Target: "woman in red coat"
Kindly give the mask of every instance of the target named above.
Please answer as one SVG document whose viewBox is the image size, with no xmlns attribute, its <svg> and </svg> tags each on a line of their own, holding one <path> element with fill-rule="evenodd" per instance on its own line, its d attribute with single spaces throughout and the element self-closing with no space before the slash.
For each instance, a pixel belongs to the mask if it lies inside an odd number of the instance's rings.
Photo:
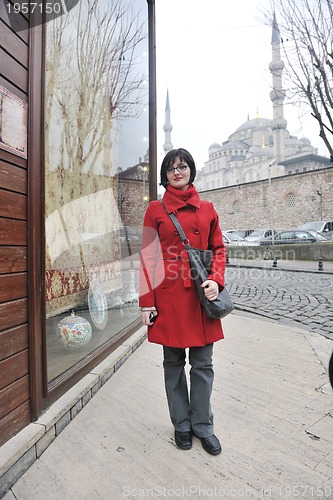
<svg viewBox="0 0 333 500">
<path fill-rule="evenodd" d="M 192 445 L 192 433 L 199 438 L 205 450 L 214 456 L 221 452 L 220 442 L 214 434 L 213 419 L 210 402 L 214 376 L 212 360 L 213 343 L 223 338 L 221 321 L 209 318 L 201 306 L 194 282 L 191 278 L 188 256 L 180 237 L 168 214 L 174 212 L 193 248 L 212 249 L 213 255 L 211 270 L 207 280 L 203 284 L 205 294 L 208 300 L 214 300 L 224 285 L 225 257 L 225 249 L 219 224 L 219 218 L 211 202 L 201 200 L 193 184 L 196 173 L 195 163 L 190 153 L 184 149 L 175 149 L 166 154 L 161 167 L 161 183 L 166 189 L 162 201 L 151 201 L 145 214 L 141 255 L 140 290 L 139 304 L 141 309 L 143 323 L 148 326 L 148 341 L 163 345 L 164 357 L 163 365 L 166 391 L 171 420 L 175 429 L 175 442 L 180 449 L 190 449 Z M 190 375 L 190 392 L 189 394 L 184 370 L 187 347 L 191 366 Z"/>
</svg>

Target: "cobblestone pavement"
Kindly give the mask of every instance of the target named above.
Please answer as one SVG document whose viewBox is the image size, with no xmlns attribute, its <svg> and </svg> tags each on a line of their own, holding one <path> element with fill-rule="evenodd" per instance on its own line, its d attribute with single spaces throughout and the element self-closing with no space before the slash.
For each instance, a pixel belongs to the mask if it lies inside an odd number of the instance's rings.
<svg viewBox="0 0 333 500">
<path fill-rule="evenodd" d="M 292 326 L 297 326 L 322 335 L 333 340 L 333 275 L 327 274 L 323 275 L 307 272 L 298 272 L 253 268 L 238 267 L 232 268 L 228 266 L 226 276 L 228 289 L 233 299 L 236 309 L 255 313 L 283 323 L 288 323 Z"/>
</svg>

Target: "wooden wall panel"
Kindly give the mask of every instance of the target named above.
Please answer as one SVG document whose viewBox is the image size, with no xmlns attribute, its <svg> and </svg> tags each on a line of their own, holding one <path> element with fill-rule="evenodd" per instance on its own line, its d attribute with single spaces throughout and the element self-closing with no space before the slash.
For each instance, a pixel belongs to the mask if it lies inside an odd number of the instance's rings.
<svg viewBox="0 0 333 500">
<path fill-rule="evenodd" d="M 16 36 L 27 44 L 28 44 L 29 36 L 29 25 L 28 20 L 23 16 L 19 16 L 21 17 L 20 22 L 20 27 L 23 28 L 19 31 L 17 31 Z M 0 18 L 4 24 L 5 24 L 9 27 L 11 27 L 7 10 L 4 1 L 3 1 L 1 2 L 0 3 Z"/>
<path fill-rule="evenodd" d="M 0 189 L 0 217 L 7 217 L 17 219 L 21 219 L 26 220 L 27 216 L 27 197 L 24 195 Z"/>
<path fill-rule="evenodd" d="M 27 297 L 27 273 L 17 273 L 15 274 L 10 274 L 0 275 L 0 303 L 6 302 Z"/>
<path fill-rule="evenodd" d="M 6 303 L 0 304 L 0 331 L 9 328 L 20 325 L 27 322 L 28 318 L 28 313 L 27 298 L 26 298 Z"/>
<path fill-rule="evenodd" d="M 29 368 L 29 354 L 27 348 L 26 350 L 18 353 L 0 362 L 0 372 L 2 375 L 0 379 L 0 390 L 17 380 L 28 374 Z"/>
<path fill-rule="evenodd" d="M 0 74 L 0 85 L 1 85 L 7 89 L 8 91 L 12 92 L 25 102 L 27 102 L 27 95 L 9 82 L 9 81 L 2 77 L 2 74 Z M 0 150 L 0 157 L 2 157 L 5 150 Z M 15 158 L 15 157 L 16 156 L 12 155 L 11 156 Z M 25 162 L 26 164 L 26 160 L 22 159 Z M 18 163 L 15 161 L 14 159 L 14 163 Z"/>
<path fill-rule="evenodd" d="M 21 272 L 27 270 L 27 247 L 21 246 L 0 246 L 0 274 L 11 272 Z"/>
<path fill-rule="evenodd" d="M 18 192 L 23 194 L 27 194 L 27 171 L 24 169 L 3 161 L 0 158 L 0 188 L 2 188 Z"/>
<path fill-rule="evenodd" d="M 28 317 L 28 233 L 27 229 L 28 211 L 28 160 L 0 148 L 0 446 L 31 422 L 30 360 L 31 356 Z M 22 30 L 17 32 L 11 25 L 6 8 L 9 2 L 13 5 L 13 0 L 0 1 L 0 65 L 1 69 L 0 84 L 29 105 L 29 117 L 32 106 L 29 100 L 29 78 L 30 40 L 29 21 L 27 16 L 16 15 L 16 19 L 20 19 Z M 30 132 L 28 127 L 28 142 Z"/>
<path fill-rule="evenodd" d="M 21 157 L 15 155 L 7 151 L 0 149 L 0 159 L 7 162 L 23 168 L 27 168 L 27 160 Z M 17 90 L 17 95 L 19 95 L 19 93 Z M 1 76 L 0 78 L 0 83 L 1 81 Z M 7 85 L 4 86 L 7 87 Z"/>
<path fill-rule="evenodd" d="M 22 65 L 26 67 L 28 66 L 28 48 L 27 44 L 16 35 L 4 22 L 0 21 L 0 46 L 16 60 Z"/>
<path fill-rule="evenodd" d="M 26 426 L 30 423 L 30 402 L 28 399 L 0 420 L 0 447 L 8 440 L 15 435 Z"/>
<path fill-rule="evenodd" d="M 2 418 L 16 408 L 29 399 L 30 395 L 29 380 L 29 376 L 25 376 L 0 390 L 0 418 Z"/>
<path fill-rule="evenodd" d="M 2 69 L 2 73 L 3 77 L 12 82 L 16 86 L 25 92 L 27 90 L 28 82 L 28 70 L 21 65 L 2 49 L 0 47 L 0 66 Z"/>
<path fill-rule="evenodd" d="M 27 245 L 27 222 L 25 221 L 15 220 L 0 218 L 0 245 Z"/>
<path fill-rule="evenodd" d="M 16 353 L 28 348 L 28 328 L 27 324 L 25 324 L 0 332 L 0 360 L 6 359 Z"/>
</svg>

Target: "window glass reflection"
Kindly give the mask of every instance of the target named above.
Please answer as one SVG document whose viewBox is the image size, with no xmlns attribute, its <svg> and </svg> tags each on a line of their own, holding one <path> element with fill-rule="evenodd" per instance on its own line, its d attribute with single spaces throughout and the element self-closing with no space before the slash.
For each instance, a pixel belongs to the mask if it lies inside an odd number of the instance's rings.
<svg viewBox="0 0 333 500">
<path fill-rule="evenodd" d="M 45 136 L 45 283 L 48 380 L 52 380 L 109 340 L 115 338 L 138 317 L 137 298 L 138 253 L 141 243 L 141 228 L 143 213 L 147 204 L 149 165 L 148 149 L 147 22 L 147 0 L 81 0 L 70 12 L 48 23 L 46 29 Z"/>
</svg>

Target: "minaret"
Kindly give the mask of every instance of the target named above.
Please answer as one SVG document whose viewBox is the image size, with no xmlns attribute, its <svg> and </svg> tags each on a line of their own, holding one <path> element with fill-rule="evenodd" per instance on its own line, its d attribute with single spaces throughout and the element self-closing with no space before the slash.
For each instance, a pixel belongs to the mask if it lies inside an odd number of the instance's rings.
<svg viewBox="0 0 333 500">
<path fill-rule="evenodd" d="M 173 128 L 171 124 L 170 117 L 170 113 L 169 94 L 167 89 L 166 103 L 165 112 L 165 123 L 163 127 L 163 129 L 165 133 L 165 143 L 163 147 L 165 154 L 172 150 L 173 146 L 171 142 L 171 132 Z"/>
<path fill-rule="evenodd" d="M 273 144 L 274 154 L 277 163 L 278 163 L 285 158 L 285 137 L 287 122 L 284 118 L 283 104 L 285 97 L 285 93 L 282 87 L 282 73 L 284 68 L 284 64 L 280 56 L 280 46 L 281 38 L 274 11 L 273 16 L 272 39 L 271 43 L 272 45 L 272 61 L 269 66 L 273 79 L 273 89 L 270 94 L 270 97 L 273 104 L 273 119 L 272 123 L 273 137 Z"/>
</svg>

